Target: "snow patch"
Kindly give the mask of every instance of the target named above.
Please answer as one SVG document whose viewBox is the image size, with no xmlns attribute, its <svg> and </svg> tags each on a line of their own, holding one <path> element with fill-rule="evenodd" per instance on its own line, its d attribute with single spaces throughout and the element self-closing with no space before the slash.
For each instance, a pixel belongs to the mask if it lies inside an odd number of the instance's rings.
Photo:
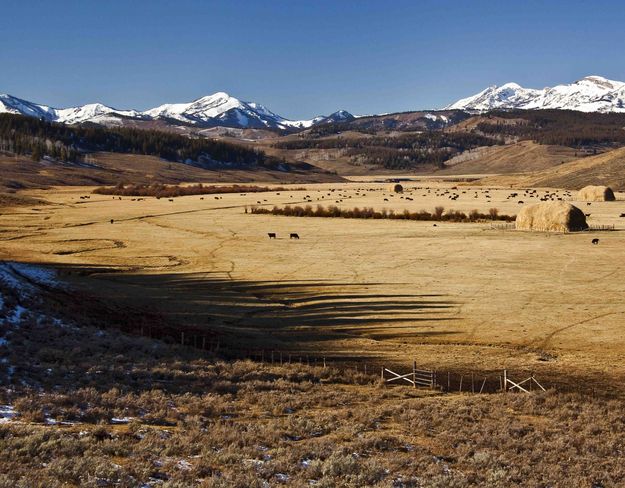
<svg viewBox="0 0 625 488">
<path fill-rule="evenodd" d="M 9 405 L 0 405 L 0 424 L 8 423 L 18 415 L 13 406 Z"/>
</svg>

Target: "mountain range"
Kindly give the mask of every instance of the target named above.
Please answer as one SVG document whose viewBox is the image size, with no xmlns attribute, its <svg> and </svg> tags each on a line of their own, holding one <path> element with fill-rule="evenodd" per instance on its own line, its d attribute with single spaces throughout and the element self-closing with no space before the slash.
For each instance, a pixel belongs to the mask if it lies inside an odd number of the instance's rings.
<svg viewBox="0 0 625 488">
<path fill-rule="evenodd" d="M 187 103 L 169 103 L 147 110 L 117 109 L 98 103 L 68 108 L 55 108 L 42 104 L 34 103 L 6 94 L 0 94 L 0 112 L 26 115 L 53 122 L 68 124 L 93 123 L 106 126 L 129 125 L 145 122 L 160 121 L 169 126 L 202 128 L 223 127 L 246 129 L 272 129 L 286 131 L 302 130 L 316 125 L 333 122 L 353 121 L 355 117 L 343 109 L 328 115 L 305 120 L 289 120 L 273 112 L 259 103 L 242 101 L 224 92 L 218 92 Z M 606 113 L 620 112 L 625 114 L 625 83 L 598 76 L 588 76 L 573 83 L 540 89 L 524 88 L 516 83 L 507 83 L 501 86 L 491 86 L 477 94 L 446 106 L 442 110 L 455 110 L 469 112 L 484 112 L 497 109 L 556 109 Z M 425 115 L 431 118 L 437 118 L 436 111 Z"/>
<path fill-rule="evenodd" d="M 254 102 L 244 102 L 222 91 L 187 103 L 166 104 L 144 111 L 116 109 L 99 103 L 61 109 L 31 102 L 6 94 L 0 94 L 0 112 L 18 114 L 39 118 L 47 121 L 67 124 L 92 123 L 108 126 L 123 125 L 128 121 L 148 121 L 161 120 L 176 125 L 186 125 L 204 128 L 220 126 L 238 128 L 271 129 L 288 130 L 308 128 L 318 124 L 350 120 L 354 118 L 350 113 L 340 110 L 328 116 L 320 116 L 306 120 L 290 120 L 274 113 L 262 105 Z"/>
<path fill-rule="evenodd" d="M 497 109 L 556 109 L 606 113 L 613 112 L 625 113 L 625 82 L 610 80 L 600 76 L 588 76 L 570 84 L 565 84 L 539 89 L 524 88 L 515 83 L 507 83 L 501 86 L 491 86 L 473 96 L 462 99 L 444 108 L 450 110 L 462 110 L 482 112 Z"/>
</svg>

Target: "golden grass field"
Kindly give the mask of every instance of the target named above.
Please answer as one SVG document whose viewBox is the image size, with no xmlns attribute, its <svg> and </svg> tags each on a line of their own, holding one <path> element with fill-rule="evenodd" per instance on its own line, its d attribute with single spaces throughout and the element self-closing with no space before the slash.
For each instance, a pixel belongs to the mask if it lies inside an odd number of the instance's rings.
<svg viewBox="0 0 625 488">
<path fill-rule="evenodd" d="M 523 196 L 507 200 L 510 189 L 490 189 L 488 199 L 484 188 L 464 186 L 451 190 L 456 183 L 430 179 L 405 183 L 407 199 L 388 195 L 387 184 L 362 181 L 306 185 L 306 190 L 247 194 L 208 195 L 138 201 L 103 195 L 80 198 L 91 193 L 92 187 L 62 187 L 24 192 L 49 204 L 4 209 L 0 218 L 0 258 L 63 267 L 67 281 L 95 295 L 161 312 L 172 322 L 217 330 L 228 347 L 265 348 L 327 356 L 340 356 L 373 363 L 409 363 L 414 359 L 426 367 L 494 371 L 505 367 L 597 378 L 624 375 L 625 336 L 623 330 L 625 283 L 620 279 L 625 261 L 625 220 L 618 216 L 625 211 L 625 195 L 617 194 L 617 202 L 575 203 L 588 213 L 591 225 L 615 224 L 616 231 L 567 234 L 531 233 L 492 229 L 488 223 L 459 223 L 311 218 L 245 214 L 245 207 L 293 204 L 316 204 L 433 211 L 436 206 L 465 211 L 498 208 L 500 213 L 515 214 L 521 206 L 518 201 L 536 201 Z M 452 202 L 444 191 L 459 193 L 459 198 Z M 290 232 L 298 232 L 300 240 L 289 239 Z M 277 232 L 278 239 L 268 239 L 267 232 Z M 594 237 L 600 238 L 600 245 L 590 245 Z"/>
</svg>

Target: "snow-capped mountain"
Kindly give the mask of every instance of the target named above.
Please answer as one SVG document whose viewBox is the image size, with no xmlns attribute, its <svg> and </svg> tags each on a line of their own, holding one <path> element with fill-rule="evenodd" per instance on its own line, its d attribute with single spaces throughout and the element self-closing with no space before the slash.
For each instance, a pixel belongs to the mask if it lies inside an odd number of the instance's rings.
<svg viewBox="0 0 625 488">
<path fill-rule="evenodd" d="M 203 127 L 221 126 L 238 128 L 303 129 L 322 123 L 354 119 L 352 115 L 342 110 L 327 116 L 321 116 L 308 120 L 289 120 L 274 113 L 261 104 L 242 101 L 223 92 L 219 92 L 187 103 L 166 104 L 142 112 L 134 110 L 120 110 L 97 103 L 76 107 L 60 109 L 30 102 L 8 95 L 0 95 L 0 113 L 5 112 L 30 116 L 61 123 L 72 124 L 88 122 L 104 125 L 116 125 L 123 124 L 125 120 L 163 120 L 168 122 Z"/>
<path fill-rule="evenodd" d="M 19 114 L 43 119 L 49 121 L 71 124 L 86 122 L 102 123 L 117 120 L 121 117 L 137 118 L 141 118 L 141 113 L 133 110 L 119 110 L 100 104 L 90 104 L 82 106 L 62 109 L 58 109 L 47 106 L 26 101 L 10 95 L 0 94 L 0 113 L 8 113 Z"/>
<path fill-rule="evenodd" d="M 510 83 L 500 86 L 492 86 L 473 96 L 458 101 L 444 108 L 476 111 L 486 111 L 496 109 L 559 109 L 574 110 L 586 112 L 625 112 L 625 83 L 611 80 L 598 76 L 589 76 L 570 84 L 559 85 L 542 89 L 536 89 L 524 88 L 515 83 Z"/>
<path fill-rule="evenodd" d="M 6 113 L 19 114 L 33 117 L 42 118 L 46 120 L 52 120 L 56 119 L 56 112 L 53 108 L 43 105 L 36 104 L 5 94 L 0 94 L 0 113 Z"/>
</svg>

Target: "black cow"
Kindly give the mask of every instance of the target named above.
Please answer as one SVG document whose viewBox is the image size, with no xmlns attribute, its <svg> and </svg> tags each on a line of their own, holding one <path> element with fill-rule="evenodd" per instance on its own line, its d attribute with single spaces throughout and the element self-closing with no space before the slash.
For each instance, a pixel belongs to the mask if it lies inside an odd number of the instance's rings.
<svg viewBox="0 0 625 488">
<path fill-rule="evenodd" d="M 276 239 L 277 236 L 276 233 L 268 233 L 269 238 L 272 239 Z"/>
<path fill-rule="evenodd" d="M 290 233 L 290 239 L 298 239 L 300 238 L 298 234 L 296 233 Z"/>
<path fill-rule="evenodd" d="M 599 243 L 599 239 L 597 238 L 593 239 L 592 240 L 592 244 L 597 245 Z"/>
</svg>

